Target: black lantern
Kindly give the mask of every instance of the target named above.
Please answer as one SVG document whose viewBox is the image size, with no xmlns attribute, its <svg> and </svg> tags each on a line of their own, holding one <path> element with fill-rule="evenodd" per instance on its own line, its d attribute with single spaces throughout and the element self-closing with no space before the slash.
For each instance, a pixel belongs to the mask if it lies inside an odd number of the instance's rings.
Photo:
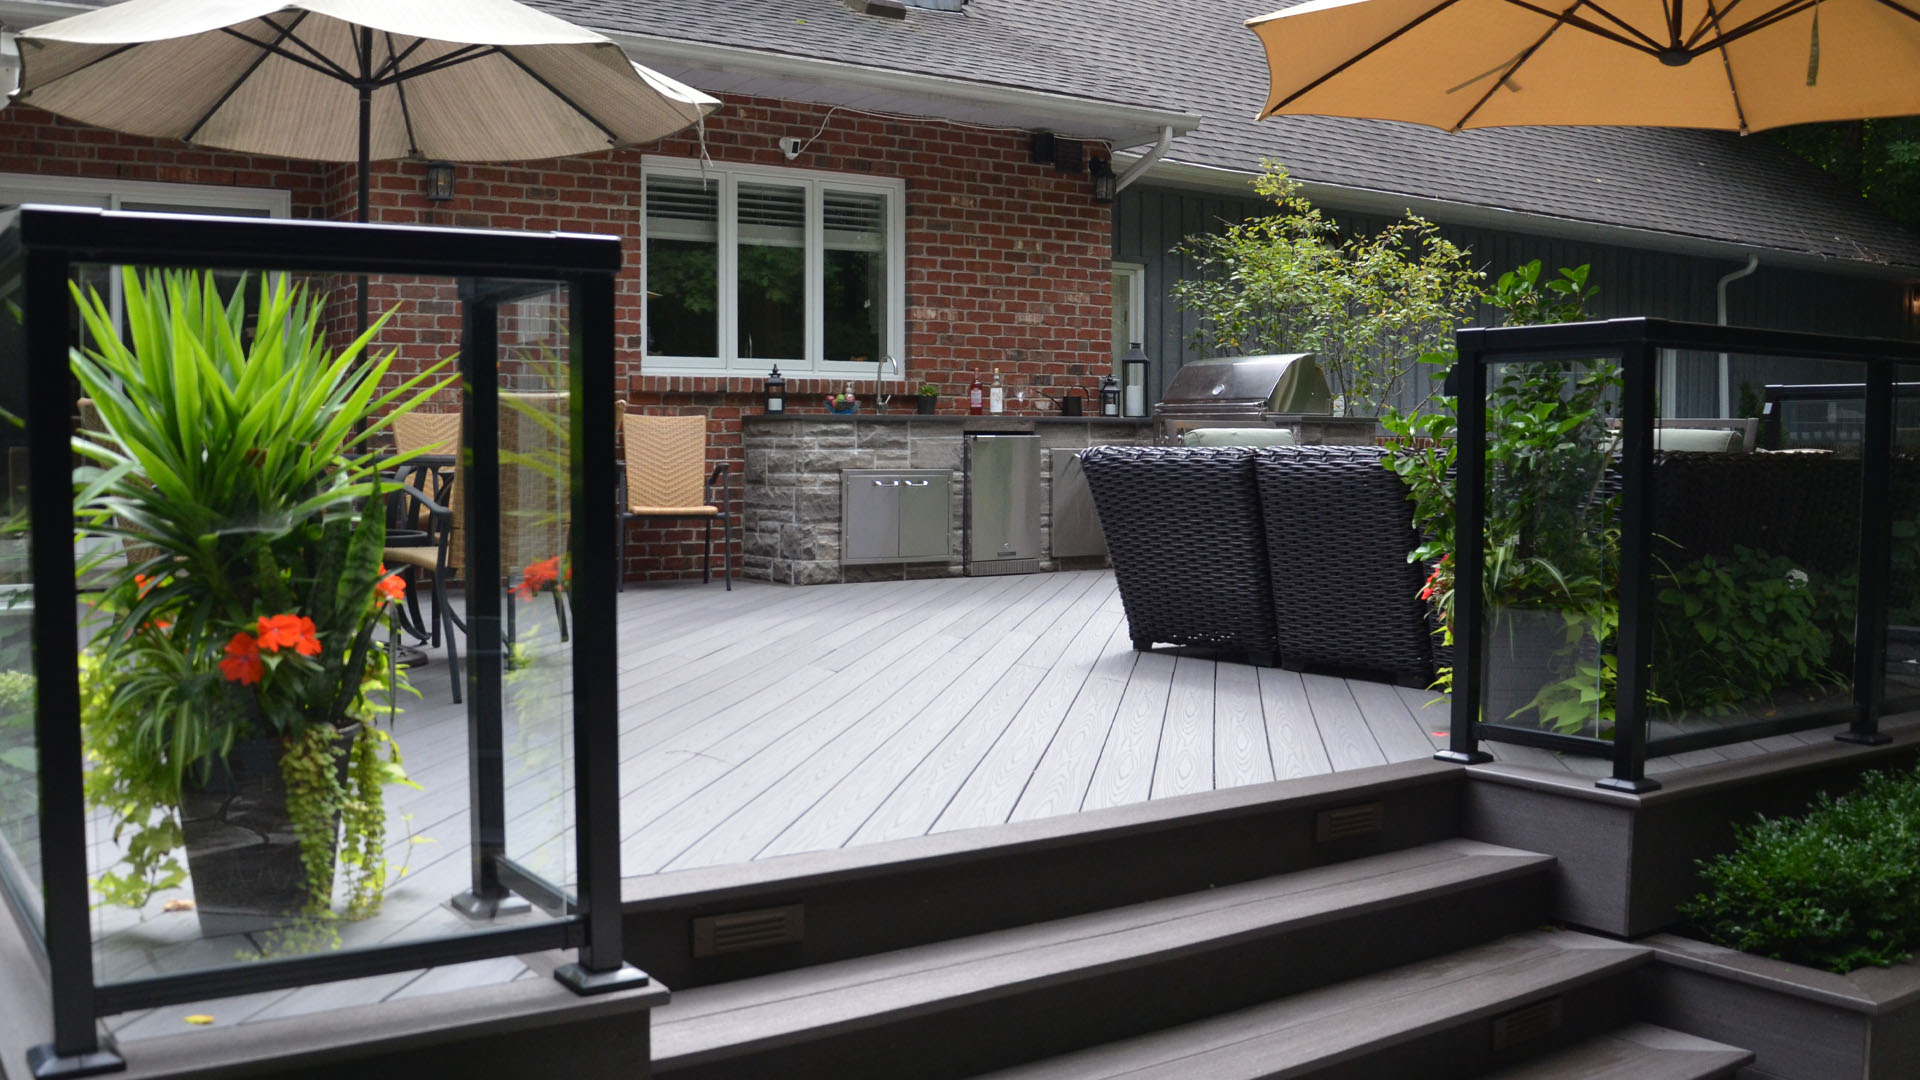
<svg viewBox="0 0 1920 1080">
<path fill-rule="evenodd" d="M 1132 342 L 1122 362 L 1125 385 L 1125 402 L 1124 415 L 1131 417 L 1144 417 L 1148 415 L 1147 404 L 1147 384 L 1150 361 L 1141 344 Z"/>
<path fill-rule="evenodd" d="M 764 408 L 767 415 L 783 415 L 785 410 L 785 381 L 776 364 L 764 382 Z"/>
<path fill-rule="evenodd" d="M 449 201 L 454 197 L 455 167 L 452 163 L 441 161 L 427 163 L 425 194 L 427 200 L 433 202 L 444 202 Z"/>
<path fill-rule="evenodd" d="M 1121 395 L 1119 381 L 1111 374 L 1102 379 L 1099 392 L 1100 404 L 1100 414 L 1104 417 L 1118 417 L 1120 413 L 1120 403 Z"/>
<path fill-rule="evenodd" d="M 1103 205 L 1113 203 L 1117 193 L 1117 179 L 1107 159 L 1097 157 L 1090 160 L 1088 164 L 1091 181 L 1091 198 L 1094 203 Z"/>
</svg>

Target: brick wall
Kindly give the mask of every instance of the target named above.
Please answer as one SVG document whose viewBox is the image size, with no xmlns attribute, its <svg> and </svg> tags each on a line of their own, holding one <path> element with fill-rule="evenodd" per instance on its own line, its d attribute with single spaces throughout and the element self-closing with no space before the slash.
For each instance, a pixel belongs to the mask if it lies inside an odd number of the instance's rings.
<svg viewBox="0 0 1920 1080">
<path fill-rule="evenodd" d="M 944 411 L 955 411 L 972 372 L 999 367 L 1013 386 L 1089 386 L 1110 367 L 1110 213 L 1090 200 L 1088 178 L 1029 163 L 1026 133 L 891 119 L 774 100 L 732 98 L 706 123 L 705 151 L 716 164 L 750 163 L 897 178 L 905 180 L 908 380 L 941 385 Z M 369 216 L 376 222 L 605 233 L 621 236 L 628 255 L 615 292 L 619 380 L 635 411 L 703 414 L 709 416 L 713 459 L 744 465 L 739 417 L 759 408 L 760 378 L 654 376 L 645 373 L 641 277 L 641 159 L 646 152 L 697 159 L 702 143 L 692 131 L 645 148 L 527 164 L 458 166 L 455 199 L 438 205 L 423 199 L 424 165 L 404 161 L 374 164 Z M 0 116 L 0 171 L 288 189 L 297 217 L 351 218 L 356 177 L 352 167 L 231 154 L 88 129 L 30 109 L 14 108 Z M 380 342 L 400 351 L 399 370 L 413 371 L 457 348 L 458 312 L 443 291 L 424 284 L 375 279 L 369 297 L 376 313 L 403 300 Z M 627 555 L 632 579 L 678 578 L 697 573 L 701 548 L 691 528 L 636 530 Z M 829 379 L 789 378 L 790 409 L 812 412 L 831 387 Z M 775 144 L 782 135 L 814 139 L 797 161 L 786 162 Z M 337 327 L 351 327 L 351 283 L 337 281 Z"/>
</svg>

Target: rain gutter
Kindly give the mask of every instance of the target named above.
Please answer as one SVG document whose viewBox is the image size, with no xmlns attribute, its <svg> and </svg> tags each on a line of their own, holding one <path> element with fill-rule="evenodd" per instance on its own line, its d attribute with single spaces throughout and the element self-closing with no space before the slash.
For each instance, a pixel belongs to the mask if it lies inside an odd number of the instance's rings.
<svg viewBox="0 0 1920 1080">
<path fill-rule="evenodd" d="M 1303 180 L 1303 191 L 1316 203 L 1329 208 L 1397 216 L 1410 211 L 1444 224 L 1469 226 L 1719 260 L 1745 260 L 1758 249 L 1771 267 L 1890 280 L 1913 281 L 1920 266 L 1847 258 L 1628 226 L 1579 220 L 1526 211 Z M 1163 160 L 1152 169 L 1149 179 L 1157 183 L 1257 198 L 1251 187 L 1254 172 Z M 1116 154 L 1116 168 L 1131 161 L 1131 155 Z"/>
<path fill-rule="evenodd" d="M 1719 278 L 1716 287 L 1718 325 L 1728 325 L 1728 286 L 1733 282 L 1751 275 L 1760 267 L 1758 254 L 1749 254 L 1746 266 Z M 1718 354 L 1718 394 L 1719 416 L 1723 418 L 1732 416 L 1731 410 L 1729 354 L 1723 352 Z"/>
</svg>

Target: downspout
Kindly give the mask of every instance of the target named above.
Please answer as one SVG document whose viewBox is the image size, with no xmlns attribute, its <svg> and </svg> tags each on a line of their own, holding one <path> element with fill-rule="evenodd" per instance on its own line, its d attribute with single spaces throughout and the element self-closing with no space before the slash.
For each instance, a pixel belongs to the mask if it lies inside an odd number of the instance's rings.
<svg viewBox="0 0 1920 1080">
<path fill-rule="evenodd" d="M 1172 125 L 1164 125 L 1156 145 L 1134 162 L 1116 179 L 1115 195 L 1124 190 L 1163 157 L 1169 148 L 1174 134 Z"/>
<path fill-rule="evenodd" d="M 1728 325 L 1728 307 L 1727 290 L 1730 283 L 1753 274 L 1759 267 L 1758 254 L 1749 254 L 1747 264 L 1741 269 L 1730 273 L 1720 278 L 1717 284 L 1717 323 L 1722 326 Z M 1722 419 L 1731 417 L 1729 355 L 1723 352 L 1718 355 L 1718 395 L 1719 415 Z"/>
</svg>

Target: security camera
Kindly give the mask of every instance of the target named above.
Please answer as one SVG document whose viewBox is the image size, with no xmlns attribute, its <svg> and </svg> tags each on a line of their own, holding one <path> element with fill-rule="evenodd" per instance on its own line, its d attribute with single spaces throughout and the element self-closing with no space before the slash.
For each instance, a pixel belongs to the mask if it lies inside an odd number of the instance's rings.
<svg viewBox="0 0 1920 1080">
<path fill-rule="evenodd" d="M 798 157 L 802 148 L 802 140 L 797 137 L 782 137 L 777 140 L 777 144 L 785 159 L 792 160 Z"/>
</svg>

